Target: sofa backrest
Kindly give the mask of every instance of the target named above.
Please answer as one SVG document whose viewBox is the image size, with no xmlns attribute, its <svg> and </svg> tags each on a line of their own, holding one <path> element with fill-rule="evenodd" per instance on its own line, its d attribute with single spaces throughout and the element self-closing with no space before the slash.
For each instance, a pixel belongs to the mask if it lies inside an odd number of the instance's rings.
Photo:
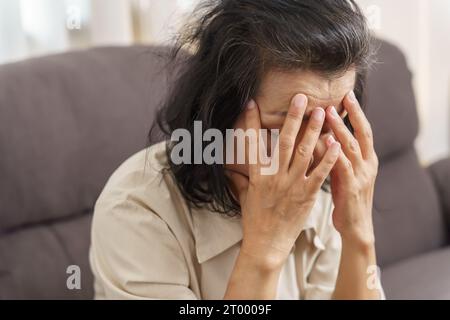
<svg viewBox="0 0 450 320">
<path fill-rule="evenodd" d="M 88 251 L 92 208 L 107 179 L 118 166 L 131 155 L 147 146 L 147 134 L 153 120 L 155 111 L 166 92 L 168 77 L 166 73 L 164 54 L 167 50 L 159 48 L 133 47 L 129 48 L 104 48 L 56 55 L 0 66 L 0 297 L 19 298 L 84 298 L 92 296 L 92 277 L 88 263 Z M 82 290 L 68 290 L 66 286 L 66 270 L 69 265 L 79 265 L 81 269 Z"/>
<path fill-rule="evenodd" d="M 380 160 L 380 168 L 376 186 L 374 205 L 374 220 L 376 235 L 378 260 L 381 265 L 385 265 L 443 246 L 446 240 L 445 227 L 436 191 L 429 176 L 419 163 L 414 147 L 414 143 L 417 137 L 419 129 L 419 124 L 414 94 L 412 86 L 412 75 L 408 68 L 405 58 L 398 48 L 388 43 L 376 41 L 374 45 L 378 48 L 377 61 L 368 77 L 366 114 L 373 126 L 376 150 Z"/>
</svg>

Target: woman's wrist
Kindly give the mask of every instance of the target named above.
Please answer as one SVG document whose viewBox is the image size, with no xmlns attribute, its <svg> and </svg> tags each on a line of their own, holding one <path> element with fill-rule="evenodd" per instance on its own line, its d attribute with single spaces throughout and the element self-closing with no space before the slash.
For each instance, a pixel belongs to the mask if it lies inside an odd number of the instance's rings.
<svg viewBox="0 0 450 320">
<path fill-rule="evenodd" d="M 271 248 L 268 246 L 261 243 L 248 242 L 244 240 L 241 246 L 239 257 L 239 259 L 243 260 L 245 264 L 257 271 L 263 273 L 275 273 L 280 272 L 286 260 L 289 253 L 284 251 L 285 250 Z"/>
<path fill-rule="evenodd" d="M 341 233 L 342 247 L 345 248 L 357 251 L 361 253 L 370 254 L 375 250 L 375 237 L 373 231 L 369 229 L 370 230 L 353 230 Z"/>
<path fill-rule="evenodd" d="M 270 257 L 264 255 L 256 254 L 249 250 L 255 249 L 241 246 L 241 250 L 238 256 L 232 273 L 228 285 L 224 298 L 226 300 L 239 300 L 243 299 L 248 300 L 272 300 L 276 298 L 279 277 L 281 273 L 282 265 L 275 261 L 270 261 Z"/>
<path fill-rule="evenodd" d="M 357 249 L 365 251 L 374 247 L 375 243 L 375 238 L 371 211 L 367 209 L 363 209 L 353 209 L 349 217 L 359 217 L 357 218 L 349 218 L 350 222 L 340 224 L 337 228 L 340 234 L 343 244 L 344 245 Z"/>
</svg>

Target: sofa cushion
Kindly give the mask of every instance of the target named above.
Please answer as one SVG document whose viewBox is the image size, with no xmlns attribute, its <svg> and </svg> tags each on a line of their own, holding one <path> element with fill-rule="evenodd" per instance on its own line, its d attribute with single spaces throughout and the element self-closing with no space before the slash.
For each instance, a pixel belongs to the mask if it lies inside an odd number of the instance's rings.
<svg viewBox="0 0 450 320">
<path fill-rule="evenodd" d="M 450 300 L 450 247 L 446 248 L 422 255 L 397 263 L 382 270 L 381 277 L 385 292 L 388 299 L 413 299 Z"/>
<path fill-rule="evenodd" d="M 88 254 L 90 239 L 91 213 L 88 213 L 58 222 L 39 225 L 6 234 L 1 237 L 0 246 L 0 300 L 5 299 L 91 299 L 93 295 L 93 278 L 88 259 Z M 66 283 L 68 278 L 71 274 L 66 273 L 68 266 L 77 265 L 80 270 L 81 289 L 69 290 Z"/>
<path fill-rule="evenodd" d="M 376 184 L 374 200 L 374 222 L 378 263 L 383 266 L 406 258 L 442 247 L 447 243 L 445 224 L 439 204 L 439 200 L 432 181 L 427 172 L 420 166 L 414 148 L 410 149 L 381 164 Z"/>
<path fill-rule="evenodd" d="M 450 236 L 450 157 L 437 162 L 430 167 L 429 170 L 434 182 L 434 184 L 438 193 L 441 204 L 442 209 L 447 223 L 447 229 Z"/>
</svg>

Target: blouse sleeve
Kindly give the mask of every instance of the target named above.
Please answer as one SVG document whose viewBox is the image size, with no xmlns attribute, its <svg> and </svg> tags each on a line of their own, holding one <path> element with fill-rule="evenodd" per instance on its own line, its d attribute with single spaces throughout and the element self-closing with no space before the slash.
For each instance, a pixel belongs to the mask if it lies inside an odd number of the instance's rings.
<svg viewBox="0 0 450 320">
<path fill-rule="evenodd" d="M 120 201 L 107 199 L 97 203 L 92 228 L 92 242 L 90 254 L 90 263 L 95 276 L 96 299 L 199 299 L 189 287 L 189 274 L 186 261 L 180 246 L 177 240 L 166 223 L 154 212 L 131 198 Z"/>
</svg>

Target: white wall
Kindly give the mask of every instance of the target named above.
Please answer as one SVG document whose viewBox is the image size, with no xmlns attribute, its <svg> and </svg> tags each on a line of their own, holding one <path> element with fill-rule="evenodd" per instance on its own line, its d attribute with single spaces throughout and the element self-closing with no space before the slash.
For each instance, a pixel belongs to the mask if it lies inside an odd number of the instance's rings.
<svg viewBox="0 0 450 320">
<path fill-rule="evenodd" d="M 91 0 L 91 41 L 97 45 L 109 45 L 114 44 L 129 45 L 133 43 L 133 35 L 131 9 L 131 5 L 129 0 Z"/>
<path fill-rule="evenodd" d="M 0 1 L 0 13 L 8 12 L 8 14 L 0 17 L 0 62 L 9 60 L 12 57 L 19 59 L 25 58 L 27 50 L 26 38 L 23 32 L 21 21 L 21 9 L 19 1 Z"/>
<path fill-rule="evenodd" d="M 421 132 L 416 145 L 423 163 L 427 163 L 449 154 L 450 138 L 449 128 L 450 116 L 450 88 L 450 0 L 357 0 L 369 16 L 369 20 L 378 22 L 375 26 L 375 33 L 399 46 L 406 54 L 410 68 L 414 74 L 414 85 L 416 92 L 421 124 Z M 372 17 L 378 13 L 380 17 Z"/>
<path fill-rule="evenodd" d="M 134 6 L 137 12 L 138 29 L 140 30 L 139 39 L 141 42 L 164 43 L 173 40 L 181 26 L 185 23 L 186 19 L 195 7 L 199 0 L 134 0 Z"/>
</svg>

